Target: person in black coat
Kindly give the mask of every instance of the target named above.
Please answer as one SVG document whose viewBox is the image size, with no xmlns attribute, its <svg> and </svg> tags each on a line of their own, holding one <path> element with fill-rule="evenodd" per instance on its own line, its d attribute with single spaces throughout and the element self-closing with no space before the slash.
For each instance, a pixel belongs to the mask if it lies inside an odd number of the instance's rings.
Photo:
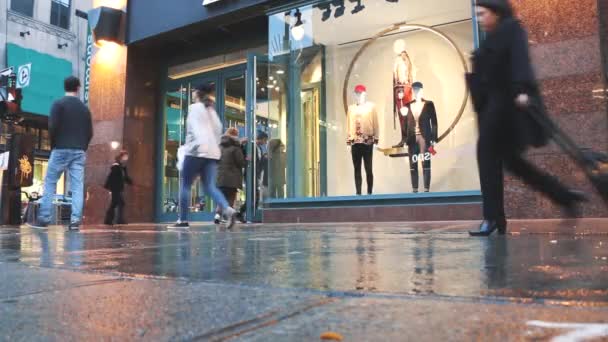
<svg viewBox="0 0 608 342">
<path fill-rule="evenodd" d="M 116 224 L 126 224 L 124 216 L 124 206 L 125 208 L 124 192 L 125 184 L 132 185 L 132 181 L 128 174 L 126 165 L 130 156 L 127 151 L 122 151 L 115 157 L 115 162 L 112 166 L 104 187 L 111 192 L 111 203 L 106 213 L 105 220 L 105 225 L 113 225 L 116 217 Z"/>
<path fill-rule="evenodd" d="M 552 132 L 545 131 L 527 112 L 534 110 L 546 115 L 544 106 L 530 60 L 527 34 L 520 22 L 513 17 L 513 11 L 507 0 L 478 0 L 476 10 L 480 25 L 487 35 L 479 48 L 473 55 L 473 72 L 467 75 L 467 81 L 471 92 L 474 108 L 478 115 L 479 127 L 479 136 L 477 154 L 483 203 L 483 211 L 484 219 L 478 231 L 469 232 L 473 236 L 488 236 L 496 230 L 503 235 L 506 231 L 507 225 L 504 208 L 503 166 L 530 186 L 546 195 L 552 200 L 566 209 L 568 213 L 574 214 L 577 203 L 585 199 L 580 193 L 568 189 L 555 178 L 538 169 L 521 156 L 529 146 L 539 147 L 547 144 Z"/>
<path fill-rule="evenodd" d="M 229 203 L 230 207 L 234 207 L 237 198 L 238 190 L 243 189 L 243 170 L 246 165 L 246 161 L 242 146 L 242 142 L 239 138 L 239 132 L 237 128 L 231 127 L 227 131 L 225 135 L 221 137 L 221 141 L 220 145 L 221 151 L 221 157 L 218 166 L 218 173 L 217 184 Z M 218 206 L 214 220 L 217 225 L 221 222 L 221 208 Z"/>
</svg>

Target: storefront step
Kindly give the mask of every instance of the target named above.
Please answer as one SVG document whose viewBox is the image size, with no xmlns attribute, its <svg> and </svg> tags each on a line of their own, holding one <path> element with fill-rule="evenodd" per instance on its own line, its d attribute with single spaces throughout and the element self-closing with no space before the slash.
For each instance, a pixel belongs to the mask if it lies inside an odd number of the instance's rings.
<svg viewBox="0 0 608 342">
<path fill-rule="evenodd" d="M 268 208 L 263 211 L 263 223 L 326 223 L 349 222 L 390 222 L 407 221 L 411 222 L 422 221 L 443 221 L 476 220 L 482 217 L 481 202 L 474 203 L 430 204 L 421 204 L 361 206 L 354 205 L 350 206 L 303 208 Z"/>
</svg>

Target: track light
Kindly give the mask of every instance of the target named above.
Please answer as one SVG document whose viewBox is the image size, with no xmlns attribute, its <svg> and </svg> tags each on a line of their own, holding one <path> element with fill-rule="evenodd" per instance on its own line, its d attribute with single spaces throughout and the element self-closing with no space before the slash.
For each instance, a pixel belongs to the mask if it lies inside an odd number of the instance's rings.
<svg viewBox="0 0 608 342">
<path fill-rule="evenodd" d="M 338 18 L 344 15 L 345 11 L 344 0 L 333 0 L 332 3 L 332 5 L 336 7 L 334 15 L 335 18 Z"/>
<path fill-rule="evenodd" d="M 362 0 L 350 0 L 350 2 L 357 3 L 357 4 L 354 8 L 351 13 L 354 14 L 355 14 L 365 9 L 365 5 L 362 5 Z"/>
<path fill-rule="evenodd" d="M 68 43 L 64 43 L 62 44 L 58 44 L 57 47 L 59 49 L 67 48 L 68 47 Z"/>
<path fill-rule="evenodd" d="M 301 18 L 302 14 L 299 9 L 296 9 L 295 15 L 296 19 L 296 22 L 292 28 L 291 31 L 293 37 L 296 41 L 300 41 L 304 38 L 305 32 L 303 22 Z"/>
<path fill-rule="evenodd" d="M 331 4 L 327 3 L 323 4 L 320 4 L 316 7 L 323 11 L 321 20 L 323 21 L 327 21 L 331 16 L 332 12 L 331 8 Z"/>
<path fill-rule="evenodd" d="M 29 31 L 23 31 L 19 33 L 20 35 L 20 37 L 25 37 L 27 34 L 28 36 L 31 35 L 31 32 Z"/>
</svg>

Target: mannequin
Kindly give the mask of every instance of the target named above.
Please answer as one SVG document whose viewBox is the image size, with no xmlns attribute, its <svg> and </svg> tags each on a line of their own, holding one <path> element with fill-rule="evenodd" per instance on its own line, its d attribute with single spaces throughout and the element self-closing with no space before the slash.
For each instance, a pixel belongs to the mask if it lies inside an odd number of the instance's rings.
<svg viewBox="0 0 608 342">
<path fill-rule="evenodd" d="M 371 195 L 373 191 L 373 184 L 374 180 L 373 171 L 373 145 L 378 143 L 378 135 L 379 129 L 378 120 L 378 116 L 375 104 L 371 102 L 367 101 L 367 92 L 366 87 L 362 85 L 355 86 L 355 97 L 356 103 L 348 107 L 347 122 L 347 128 L 348 134 L 347 143 L 351 148 L 355 179 L 355 186 L 357 195 L 362 195 L 362 182 L 361 163 L 364 162 L 367 182 L 367 193 Z"/>
<path fill-rule="evenodd" d="M 402 107 L 403 107 L 413 99 L 412 87 L 413 75 L 413 66 L 408 54 L 404 49 L 395 60 L 393 72 L 393 79 L 394 119 L 400 118 L 399 114 Z M 401 147 L 405 146 L 403 141 L 398 144 L 394 147 Z M 403 124 L 401 124 L 402 130 L 403 128 Z"/>
<path fill-rule="evenodd" d="M 429 193 L 431 182 L 431 159 L 438 136 L 437 120 L 437 116 L 434 103 L 423 98 L 423 84 L 419 82 L 415 82 L 412 86 L 414 95 L 414 99 L 408 103 L 406 107 L 401 114 L 404 118 L 404 127 L 403 127 L 405 143 L 408 145 L 408 150 L 413 193 L 418 193 L 419 183 L 418 161 L 422 161 L 424 184 L 424 191 Z"/>
</svg>

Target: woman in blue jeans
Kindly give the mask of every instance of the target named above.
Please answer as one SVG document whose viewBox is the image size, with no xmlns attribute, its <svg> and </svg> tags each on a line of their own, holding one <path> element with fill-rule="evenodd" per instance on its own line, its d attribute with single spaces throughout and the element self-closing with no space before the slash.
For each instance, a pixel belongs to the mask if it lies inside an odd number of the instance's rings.
<svg viewBox="0 0 608 342">
<path fill-rule="evenodd" d="M 190 205 L 191 188 L 195 179 L 199 175 L 205 193 L 211 197 L 221 209 L 227 221 L 227 227 L 232 228 L 236 221 L 236 211 L 230 207 L 226 199 L 216 185 L 218 162 L 221 156 L 220 141 L 222 130 L 222 124 L 214 108 L 214 102 L 211 97 L 212 88 L 206 86 L 200 86 L 193 91 L 192 96 L 194 102 L 189 109 L 186 125 L 186 140 L 184 145 L 180 148 L 185 156 L 181 162 L 181 183 L 179 220 L 168 228 L 189 228 L 188 217 Z"/>
</svg>

